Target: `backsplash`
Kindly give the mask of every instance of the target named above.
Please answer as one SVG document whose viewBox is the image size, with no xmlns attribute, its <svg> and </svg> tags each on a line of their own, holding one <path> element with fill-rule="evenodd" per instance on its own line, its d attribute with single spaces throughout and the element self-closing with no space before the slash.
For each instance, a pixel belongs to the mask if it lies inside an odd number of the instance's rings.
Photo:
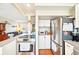
<svg viewBox="0 0 79 59">
<path fill-rule="evenodd" d="M 70 33 L 72 32 L 67 32 L 67 33 L 66 35 L 64 31 L 63 33 L 63 39 L 66 40 L 72 40 L 73 38 L 73 37 Z"/>
</svg>

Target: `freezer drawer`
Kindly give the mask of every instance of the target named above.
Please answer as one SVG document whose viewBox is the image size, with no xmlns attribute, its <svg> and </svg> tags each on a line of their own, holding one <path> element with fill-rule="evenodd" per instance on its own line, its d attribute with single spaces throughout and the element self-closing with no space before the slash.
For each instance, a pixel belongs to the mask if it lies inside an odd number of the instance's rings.
<svg viewBox="0 0 79 59">
<path fill-rule="evenodd" d="M 58 44 L 52 41 L 52 50 L 55 56 L 56 55 L 61 55 L 62 50 L 62 46 L 61 46 Z"/>
</svg>

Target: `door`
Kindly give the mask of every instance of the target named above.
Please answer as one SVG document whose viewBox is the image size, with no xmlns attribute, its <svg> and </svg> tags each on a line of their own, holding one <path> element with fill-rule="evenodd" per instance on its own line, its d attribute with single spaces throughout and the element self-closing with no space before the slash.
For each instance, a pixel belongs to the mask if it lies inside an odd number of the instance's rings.
<svg viewBox="0 0 79 59">
<path fill-rule="evenodd" d="M 50 35 L 45 35 L 45 49 L 50 49 Z"/>
<path fill-rule="evenodd" d="M 39 36 L 39 49 L 50 49 L 50 36 L 48 35 L 41 36 L 43 35 Z"/>
</svg>

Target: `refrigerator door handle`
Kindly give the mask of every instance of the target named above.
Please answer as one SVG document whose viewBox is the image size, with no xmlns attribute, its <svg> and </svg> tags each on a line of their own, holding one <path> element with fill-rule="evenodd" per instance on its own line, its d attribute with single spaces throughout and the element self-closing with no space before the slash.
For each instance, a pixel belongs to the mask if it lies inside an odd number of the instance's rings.
<svg viewBox="0 0 79 59">
<path fill-rule="evenodd" d="M 57 43 L 53 40 L 52 39 L 53 43 L 54 43 L 59 46 L 62 47 L 61 45 Z"/>
</svg>

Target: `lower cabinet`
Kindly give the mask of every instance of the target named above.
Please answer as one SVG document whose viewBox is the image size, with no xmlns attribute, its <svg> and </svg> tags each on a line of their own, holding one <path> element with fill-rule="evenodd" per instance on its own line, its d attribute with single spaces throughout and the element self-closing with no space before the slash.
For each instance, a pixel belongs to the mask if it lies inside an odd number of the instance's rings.
<svg viewBox="0 0 79 59">
<path fill-rule="evenodd" d="M 44 36 L 40 35 L 39 34 L 38 43 L 39 47 L 37 48 L 42 49 L 50 49 L 50 35 L 42 35 Z"/>
<path fill-rule="evenodd" d="M 16 55 L 16 40 L 14 39 L 13 41 L 8 43 L 2 47 L 2 55 Z"/>
<path fill-rule="evenodd" d="M 50 49 L 50 35 L 46 35 L 45 38 L 45 47 L 46 49 Z"/>
<path fill-rule="evenodd" d="M 74 50 L 73 52 L 73 49 L 75 47 L 70 44 L 66 42 L 65 43 L 65 55 L 73 55 Z"/>
<path fill-rule="evenodd" d="M 2 47 L 0 47 L 0 55 L 2 55 Z"/>
<path fill-rule="evenodd" d="M 44 45 L 45 46 L 44 38 L 45 37 L 40 35 L 38 39 L 38 46 L 39 44 L 38 48 L 41 49 L 45 49 Z"/>
</svg>

